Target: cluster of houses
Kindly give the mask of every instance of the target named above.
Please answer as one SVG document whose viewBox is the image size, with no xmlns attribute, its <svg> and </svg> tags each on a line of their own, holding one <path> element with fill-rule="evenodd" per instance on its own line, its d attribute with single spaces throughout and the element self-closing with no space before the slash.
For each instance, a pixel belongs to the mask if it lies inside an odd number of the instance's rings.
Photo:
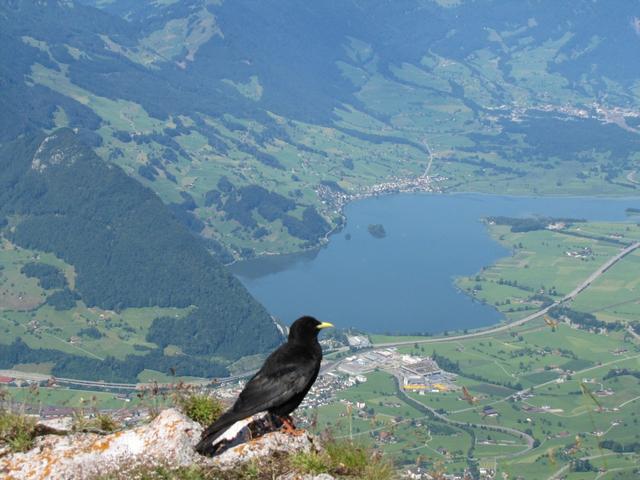
<svg viewBox="0 0 640 480">
<path fill-rule="evenodd" d="M 412 480 L 466 480 L 472 478 L 474 478 L 468 469 L 460 473 L 445 473 L 433 468 L 427 468 L 419 466 L 406 467 L 402 474 L 401 478 Z M 495 477 L 495 470 L 491 468 L 480 467 L 478 471 L 479 477 L 480 480 L 493 480 Z"/>
<path fill-rule="evenodd" d="M 565 255 L 569 257 L 581 259 L 588 259 L 592 257 L 593 256 L 593 252 L 591 248 L 587 246 L 583 247 L 576 250 L 571 250 L 565 251 Z"/>
</svg>

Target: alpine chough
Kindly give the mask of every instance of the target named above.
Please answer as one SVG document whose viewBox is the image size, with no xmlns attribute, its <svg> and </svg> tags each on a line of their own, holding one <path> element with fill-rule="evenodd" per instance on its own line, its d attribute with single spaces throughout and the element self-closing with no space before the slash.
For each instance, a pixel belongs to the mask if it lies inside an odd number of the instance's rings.
<svg viewBox="0 0 640 480">
<path fill-rule="evenodd" d="M 266 411 L 282 419 L 286 426 L 290 426 L 288 415 L 297 408 L 315 381 L 319 372 L 322 356 L 322 351 L 317 339 L 320 330 L 334 325 L 325 322 L 321 322 L 310 316 L 305 316 L 298 319 L 291 325 L 287 341 L 277 349 L 268 357 L 260 370 L 250 379 L 232 407 L 222 415 L 204 431 L 195 449 L 202 455 L 212 455 L 215 450 L 214 445 L 217 438 L 236 422 L 260 412 Z"/>
</svg>

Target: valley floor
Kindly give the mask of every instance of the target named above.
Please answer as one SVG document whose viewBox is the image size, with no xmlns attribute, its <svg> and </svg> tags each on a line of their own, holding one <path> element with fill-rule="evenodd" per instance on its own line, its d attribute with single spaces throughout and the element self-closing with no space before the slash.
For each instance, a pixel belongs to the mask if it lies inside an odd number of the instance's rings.
<svg viewBox="0 0 640 480">
<path fill-rule="evenodd" d="M 342 347 L 329 354 L 321 376 L 298 415 L 301 426 L 376 447 L 394 460 L 400 470 L 421 474 L 443 472 L 462 475 L 463 471 L 479 471 L 483 478 L 565 479 L 624 479 L 636 476 L 639 459 L 638 408 L 640 400 L 640 299 L 637 250 L 620 257 L 621 250 L 640 241 L 640 227 L 633 223 L 585 223 L 566 226 L 559 230 L 545 229 L 522 233 L 512 232 L 508 226 L 488 225 L 493 238 L 512 248 L 513 254 L 472 277 L 458 279 L 458 286 L 480 300 L 496 306 L 513 324 L 476 333 L 451 332 L 441 337 L 394 337 L 371 334 L 372 348 L 352 352 Z M 73 391 L 63 385 L 39 388 L 37 396 L 23 388 L 10 387 L 5 391 L 19 404 L 64 406 L 70 411 L 88 407 L 84 398 L 95 398 L 90 408 L 147 410 L 167 400 L 136 395 L 134 389 L 91 394 L 78 384 Z M 231 400 L 242 386 L 240 378 L 211 388 L 221 396 Z M 434 368 L 429 356 L 442 371 L 434 377 L 413 378 L 419 364 Z M 556 303 L 546 316 L 535 316 L 524 324 L 517 321 Z M 619 260 L 595 278 L 591 276 L 618 255 Z M 582 291 L 575 289 L 589 279 Z"/>
</svg>

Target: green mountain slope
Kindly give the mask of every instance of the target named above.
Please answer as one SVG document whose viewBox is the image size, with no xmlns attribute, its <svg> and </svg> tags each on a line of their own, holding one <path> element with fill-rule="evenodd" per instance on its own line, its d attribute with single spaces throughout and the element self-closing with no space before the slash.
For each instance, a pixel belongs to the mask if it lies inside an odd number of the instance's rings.
<svg viewBox="0 0 640 480">
<path fill-rule="evenodd" d="M 20 271 L 23 276 L 38 278 L 40 290 L 49 293 L 45 302 L 39 301 L 37 291 L 33 303 L 22 309 L 19 304 L 2 315 L 7 323 L 41 321 L 44 330 L 60 328 L 59 323 L 83 310 L 101 310 L 126 325 L 127 315 L 119 315 L 122 311 L 162 307 L 165 314 L 149 320 L 139 329 L 127 326 L 142 342 L 146 355 L 122 355 L 122 360 L 71 357 L 49 349 L 28 351 L 26 345 L 19 342 L 0 355 L 4 367 L 18 362 L 58 362 L 52 373 L 62 376 L 79 376 L 87 378 L 133 380 L 145 368 L 167 372 L 175 366 L 180 375 L 218 375 L 225 372 L 224 364 L 243 356 L 264 352 L 280 341 L 278 330 L 266 312 L 206 249 L 204 243 L 178 222 L 154 193 L 126 175 L 119 167 L 105 163 L 69 129 L 61 129 L 47 136 L 23 138 L 4 146 L 0 151 L 0 217 L 5 219 L 3 233 L 11 245 L 34 252 L 48 252 L 63 261 L 62 268 L 73 269 L 73 287 L 59 268 L 36 262 L 25 264 Z M 85 323 L 79 320 L 77 334 L 109 340 L 105 315 L 85 316 Z M 179 355 L 165 357 L 168 345 L 178 349 Z M 167 308 L 182 309 L 182 313 L 169 316 Z M 16 310 L 28 311 L 30 315 L 15 315 Z M 61 318 L 51 310 L 68 312 Z M 38 336 L 37 324 L 31 333 Z"/>
<path fill-rule="evenodd" d="M 405 0 L 398 2 L 334 2 L 252 1 L 215 2 L 191 0 L 181 2 L 8 0 L 0 2 L 1 141 L 7 141 L 26 129 L 81 128 L 103 157 L 153 189 L 185 224 L 208 240 L 222 260 L 267 253 L 295 251 L 323 242 L 326 232 L 342 223 L 340 208 L 350 196 L 379 191 L 423 189 L 438 191 L 472 190 L 524 194 L 631 194 L 639 188 L 634 175 L 640 168 L 637 150 L 640 84 L 634 56 L 638 46 L 640 9 L 626 2 L 584 1 L 555 4 L 539 1 L 484 0 L 472 2 Z M 264 216 L 242 188 L 260 185 L 275 204 Z"/>
</svg>

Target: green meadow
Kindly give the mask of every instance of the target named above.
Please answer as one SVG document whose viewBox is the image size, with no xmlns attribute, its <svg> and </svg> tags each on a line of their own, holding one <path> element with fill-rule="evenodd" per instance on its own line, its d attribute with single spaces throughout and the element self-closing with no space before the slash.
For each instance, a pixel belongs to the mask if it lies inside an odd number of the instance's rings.
<svg viewBox="0 0 640 480">
<path fill-rule="evenodd" d="M 624 329 L 590 330 L 561 322 L 553 329 L 540 318 L 502 333 L 475 338 L 423 343 L 430 337 L 370 335 L 374 344 L 403 341 L 416 342 L 397 348 L 402 353 L 425 356 L 435 353 L 454 361 L 458 367 L 457 388 L 466 387 L 476 401 L 470 405 L 458 391 L 408 395 L 414 400 L 445 415 L 451 421 L 484 426 L 471 428 L 474 436 L 458 428 L 447 435 L 403 433 L 403 422 L 423 422 L 427 427 L 435 421 L 418 412 L 397 418 L 394 443 L 388 444 L 371 435 L 375 422 L 363 434 L 364 422 L 358 423 L 358 437 L 365 437 L 387 453 L 403 450 L 400 463 L 419 463 L 435 472 L 440 468 L 452 473 L 465 464 L 459 453 L 473 447 L 473 455 L 481 467 L 490 468 L 511 478 L 546 479 L 558 473 L 568 479 L 594 478 L 594 472 L 582 473 L 571 471 L 572 460 L 587 458 L 601 471 L 597 478 L 632 478 L 640 460 L 639 453 L 618 454 L 602 447 L 601 442 L 612 439 L 625 445 L 640 441 L 639 423 L 640 381 L 630 374 L 612 375 L 616 371 L 640 372 L 640 342 Z M 640 237 L 640 228 L 633 223 L 588 223 L 573 224 L 564 231 L 509 232 L 509 227 L 492 225 L 488 227 L 493 238 L 512 249 L 512 254 L 474 276 L 456 279 L 459 286 L 473 296 L 493 305 L 508 318 L 516 319 L 542 307 L 539 299 L 542 294 L 553 301 L 560 299 L 621 248 L 620 242 L 632 243 Z M 607 271 L 569 305 L 575 311 L 594 314 L 598 320 L 620 322 L 627 325 L 637 321 L 639 255 L 635 253 L 626 257 Z M 389 397 L 409 407 L 392 388 L 391 376 L 381 385 L 384 372 L 369 374 L 370 382 L 340 392 L 340 397 L 372 404 Z M 347 425 L 344 405 L 335 404 L 319 409 L 318 422 L 324 427 L 337 425 L 343 436 Z M 520 438 L 489 428 L 508 427 L 530 435 L 537 441 L 530 451 Z M 487 417 L 482 410 L 491 406 L 499 415 Z M 571 257 L 567 252 L 585 252 L 584 258 Z M 513 398 L 516 392 L 526 392 L 525 398 Z"/>
<path fill-rule="evenodd" d="M 71 308 L 60 309 L 47 303 L 47 299 L 60 289 L 46 289 L 41 287 L 37 278 L 29 278 L 22 271 L 25 265 L 34 263 L 54 266 L 62 272 L 70 289 L 75 286 L 75 273 L 72 267 L 51 254 L 20 248 L 5 239 L 0 244 L 0 330 L 3 334 L 0 342 L 8 343 L 19 337 L 31 348 L 56 349 L 67 353 L 104 360 L 108 356 L 122 359 L 131 354 L 140 354 L 157 347 L 146 340 L 147 333 L 154 319 L 162 316 L 183 317 L 189 313 L 190 308 L 129 308 L 118 311 L 106 310 L 85 305 L 82 301 L 76 301 Z M 51 372 L 52 364 L 27 365 L 24 370 L 47 374 Z M 167 346 L 167 354 L 180 355 L 180 350 Z"/>
</svg>

